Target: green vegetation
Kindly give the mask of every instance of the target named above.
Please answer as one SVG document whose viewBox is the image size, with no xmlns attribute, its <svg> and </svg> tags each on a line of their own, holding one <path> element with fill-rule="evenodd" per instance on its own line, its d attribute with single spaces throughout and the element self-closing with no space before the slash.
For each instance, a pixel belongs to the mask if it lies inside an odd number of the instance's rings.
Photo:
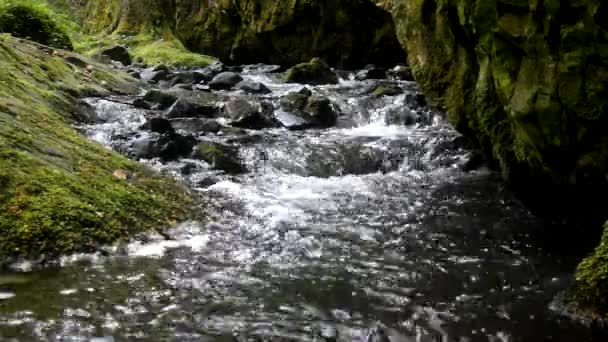
<svg viewBox="0 0 608 342">
<path fill-rule="evenodd" d="M 40 1 L 24 0 L 18 1 L 4 0 L 0 0 L 0 33 L 9 33 L 14 36 L 29 39 L 42 44 L 58 48 L 72 50 L 72 44 L 70 40 L 69 33 L 74 31 L 74 25 L 65 14 L 62 14 L 54 10 L 44 2 Z"/>
<path fill-rule="evenodd" d="M 128 1 L 106 0 L 88 1 L 83 7 L 76 7 L 72 9 L 82 22 L 84 38 L 75 46 L 77 50 L 89 56 L 96 54 L 101 48 L 118 44 L 128 46 L 134 59 L 150 65 L 162 64 L 177 66 L 205 66 L 214 62 L 214 58 L 189 51 L 174 34 L 174 19 L 169 15 L 174 9 L 170 7 L 168 2 L 164 4 L 148 0 Z"/>
<path fill-rule="evenodd" d="M 601 314 L 608 314 L 608 224 L 608 220 L 604 226 L 604 234 L 600 243 L 596 250 L 579 265 L 578 272 L 576 277 L 577 289 L 575 300 L 587 307 L 593 308 L 597 312 Z"/>
<path fill-rule="evenodd" d="M 86 139 L 70 126 L 71 120 L 81 117 L 82 109 L 78 104 L 77 97 L 83 95 L 103 95 L 112 92 L 128 94 L 137 92 L 138 86 L 126 75 L 65 51 L 55 50 L 2 34 L 0 43 L 0 256 L 17 255 L 49 255 L 90 250 L 100 243 L 108 243 L 151 228 L 163 228 L 184 217 L 188 212 L 190 200 L 188 192 L 173 181 L 160 177 L 143 167 Z M 115 176 L 117 171 L 130 175 L 129 179 Z"/>
</svg>

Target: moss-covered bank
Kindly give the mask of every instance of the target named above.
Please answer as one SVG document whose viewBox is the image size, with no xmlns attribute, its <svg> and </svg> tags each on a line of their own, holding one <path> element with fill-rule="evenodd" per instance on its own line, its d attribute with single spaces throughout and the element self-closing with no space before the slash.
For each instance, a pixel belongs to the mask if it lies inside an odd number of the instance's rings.
<svg viewBox="0 0 608 342">
<path fill-rule="evenodd" d="M 191 201 L 189 193 L 173 181 L 158 176 L 141 166 L 88 140 L 70 126 L 74 120 L 90 119 L 82 106 L 78 104 L 77 98 L 86 95 L 104 95 L 113 92 L 129 94 L 139 90 L 134 80 L 123 74 L 76 55 L 0 34 L 0 257 L 16 255 L 32 256 L 43 254 L 47 255 L 90 250 L 100 243 L 108 243 L 151 228 L 163 228 L 186 216 Z"/>
<path fill-rule="evenodd" d="M 579 222 L 592 232 L 581 232 L 593 238 L 608 214 L 608 93 L 608 6 L 601 0 L 560 1 L 556 0 L 375 0 L 377 4 L 391 11 L 396 23 L 398 37 L 405 47 L 416 79 L 434 105 L 444 110 L 457 129 L 475 140 L 502 171 L 511 188 L 537 212 L 553 217 L 564 216 Z M 587 303 L 600 308 L 608 297 L 607 254 L 605 237 L 602 245 L 581 265 L 579 295 Z"/>
<path fill-rule="evenodd" d="M 43 1 L 22 0 L 17 2 L 8 0 L 0 0 L 0 33 L 9 33 L 14 36 L 24 38 L 35 41 L 42 44 L 58 48 L 71 50 L 73 48 L 70 38 L 68 34 L 70 22 L 65 15 L 54 11 Z"/>
<path fill-rule="evenodd" d="M 331 64 L 346 67 L 362 66 L 370 61 L 379 64 L 392 65 L 405 60 L 405 54 L 396 37 L 391 15 L 367 0 L 340 0 L 330 1 L 290 0 L 286 1 L 264 0 L 229 0 L 207 1 L 194 0 L 172 1 L 146 0 L 98 0 L 84 1 L 85 5 L 80 7 L 84 26 L 91 32 L 105 32 L 121 35 L 133 36 L 155 32 L 154 35 L 164 37 L 166 41 L 181 42 L 191 50 L 211 55 L 231 63 L 252 63 L 261 62 L 290 65 L 309 60 L 319 56 Z"/>
</svg>

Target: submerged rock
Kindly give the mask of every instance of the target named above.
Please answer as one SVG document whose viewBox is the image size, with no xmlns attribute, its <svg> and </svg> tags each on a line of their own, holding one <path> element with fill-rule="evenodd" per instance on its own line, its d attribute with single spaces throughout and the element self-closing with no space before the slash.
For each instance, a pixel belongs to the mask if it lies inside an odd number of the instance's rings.
<svg viewBox="0 0 608 342">
<path fill-rule="evenodd" d="M 313 58 L 310 62 L 298 64 L 287 71 L 285 75 L 285 81 L 289 83 L 297 83 L 314 85 L 333 84 L 337 84 L 339 80 L 335 72 L 323 61 L 319 58 Z"/>
<path fill-rule="evenodd" d="M 209 88 L 216 90 L 227 90 L 232 88 L 244 79 L 238 74 L 233 72 L 224 72 L 220 73 L 213 78 L 209 83 Z"/>
<path fill-rule="evenodd" d="M 195 158 L 203 160 L 211 165 L 215 169 L 221 170 L 230 174 L 237 174 L 247 172 L 246 168 L 241 163 L 237 148 L 227 145 L 210 141 L 206 141 L 199 144 L 194 151 L 193 156 Z"/>
</svg>

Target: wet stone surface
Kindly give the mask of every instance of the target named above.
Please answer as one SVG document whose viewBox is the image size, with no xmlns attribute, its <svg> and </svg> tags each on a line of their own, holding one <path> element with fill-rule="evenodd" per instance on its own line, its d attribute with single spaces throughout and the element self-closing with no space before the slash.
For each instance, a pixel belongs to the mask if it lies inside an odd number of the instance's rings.
<svg viewBox="0 0 608 342">
<path fill-rule="evenodd" d="M 222 117 L 227 101 L 243 100 L 264 105 L 262 120 L 275 120 L 286 112 L 280 103 L 280 98 L 303 89 L 304 85 L 282 83 L 273 66 L 244 66 L 238 77 L 264 91 L 245 91 L 223 86 L 202 97 L 217 99 L 198 115 L 197 109 L 166 114 L 178 99 L 149 95 L 146 104 L 139 98 L 88 99 L 102 123 L 78 127 L 93 140 L 130 156 L 141 141 L 188 142 L 173 150 L 167 146 L 160 155 L 150 152 L 139 155 L 140 161 L 183 180 L 205 197 L 204 222 L 182 222 L 164 236 L 151 234 L 103 248 L 98 254 L 63 257 L 56 266 L 33 272 L 31 263 L 21 262 L 12 266 L 21 272 L 0 274 L 0 340 L 12 341 L 463 341 L 593 341 L 592 332 L 548 310 L 553 296 L 569 287 L 569 278 L 576 262 L 539 247 L 533 233 L 544 227 L 503 189 L 497 176 L 485 169 L 476 152 L 426 104 L 413 82 L 370 79 L 379 75 L 351 75 L 336 85 L 308 86 L 312 96 L 325 98 L 338 117 L 335 127 L 295 130 L 249 122 L 256 130 L 228 126 L 234 118 Z M 213 70 L 197 70 L 195 75 L 148 68 L 144 78 L 195 80 L 194 92 L 210 92 L 205 83 L 226 69 L 215 65 Z M 244 168 L 239 172 L 226 172 L 217 165 L 228 158 Z M 205 147 L 206 158 L 196 154 L 202 143 Z"/>
</svg>

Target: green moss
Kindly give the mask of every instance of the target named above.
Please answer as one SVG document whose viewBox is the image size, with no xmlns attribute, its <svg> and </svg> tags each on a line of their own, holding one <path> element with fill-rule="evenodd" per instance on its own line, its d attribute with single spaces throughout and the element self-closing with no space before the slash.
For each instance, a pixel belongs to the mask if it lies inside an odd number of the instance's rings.
<svg viewBox="0 0 608 342">
<path fill-rule="evenodd" d="M 14 36 L 29 39 L 42 44 L 58 48 L 72 50 L 72 44 L 68 34 L 73 27 L 69 23 L 64 16 L 52 10 L 45 2 L 35 1 L 19 1 L 18 3 L 8 0 L 0 0 L 0 32 L 9 33 Z"/>
<path fill-rule="evenodd" d="M 592 308 L 593 310 L 602 314 L 608 314 L 608 221 L 604 226 L 604 234 L 600 244 L 591 255 L 584 259 L 579 266 L 576 278 L 577 289 L 576 290 L 575 299 L 584 306 Z"/>
<path fill-rule="evenodd" d="M 138 58 L 148 65 L 166 64 L 180 66 L 205 66 L 212 63 L 216 60 L 211 57 L 187 51 L 178 40 L 164 41 L 151 41 L 150 43 L 137 45 L 132 51 L 135 58 Z"/>
<path fill-rule="evenodd" d="M 5 36 L 0 37 L 0 256 L 54 254 L 91 250 L 97 243 L 108 243 L 151 228 L 164 228 L 187 214 L 190 198 L 188 192 L 171 180 L 163 178 L 115 153 L 87 140 L 70 126 L 71 120 L 80 116 L 76 97 L 85 91 L 131 93 L 137 93 L 139 86 L 127 76 L 86 59 L 64 52 L 51 54 L 46 48 Z M 80 67 L 66 62 L 68 57 L 85 61 L 94 69 Z M 112 176 L 117 169 L 134 175 L 130 181 Z"/>
</svg>

